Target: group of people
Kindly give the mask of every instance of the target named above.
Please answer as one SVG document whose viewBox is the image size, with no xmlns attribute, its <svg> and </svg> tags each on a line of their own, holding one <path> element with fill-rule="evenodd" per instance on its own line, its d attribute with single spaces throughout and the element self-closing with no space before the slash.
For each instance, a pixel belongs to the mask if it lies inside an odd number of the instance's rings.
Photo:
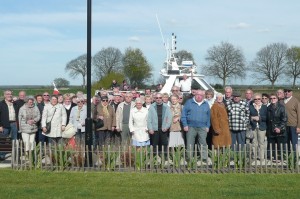
<svg viewBox="0 0 300 199">
<path fill-rule="evenodd" d="M 135 90 L 123 91 L 116 85 L 112 91 L 101 91 L 91 99 L 92 118 L 95 123 L 100 120 L 104 124 L 100 126 L 94 125 L 93 132 L 94 147 L 106 145 L 123 146 L 132 145 L 138 147 L 142 147 L 151 145 L 161 153 L 171 147 L 185 146 L 188 160 L 194 152 L 196 144 L 200 152 L 201 160 L 206 161 L 208 157 L 207 149 L 212 147 L 219 148 L 231 146 L 232 149 L 237 150 L 243 149 L 245 144 L 250 142 L 256 147 L 254 151 L 259 159 L 271 158 L 269 145 L 272 147 L 273 160 L 277 144 L 278 149 L 282 143 L 285 150 L 285 144 L 292 144 L 290 150 L 296 151 L 300 129 L 300 109 L 298 100 L 294 97 L 292 89 L 278 90 L 275 94 L 254 93 L 250 88 L 245 91 L 245 99 L 241 99 L 241 93 L 229 87 L 224 88 L 225 94 L 217 93 L 216 97 L 213 90 L 204 90 L 192 87 L 191 92 L 187 95 L 181 92 L 181 88 L 174 85 L 170 93 L 152 92 L 150 88 L 145 89 L 141 94 Z M 51 96 L 46 92 L 40 95 L 27 97 L 25 92 L 21 91 L 17 100 L 13 100 L 12 91 L 6 90 L 4 94 L 4 100 L 0 102 L 0 131 L 3 136 L 11 135 L 11 139 L 18 139 L 18 131 L 25 145 L 25 151 L 33 150 L 34 142 L 51 143 L 63 143 L 62 133 L 70 122 L 76 129 L 76 143 L 84 143 L 85 131 L 85 121 L 87 117 L 86 104 L 86 96 L 81 91 L 76 94 L 55 95 Z M 51 129 L 49 133 L 45 125 L 51 122 Z M 265 148 L 265 138 L 267 138 L 268 148 Z M 1 154 L 1 159 L 5 158 Z"/>
</svg>

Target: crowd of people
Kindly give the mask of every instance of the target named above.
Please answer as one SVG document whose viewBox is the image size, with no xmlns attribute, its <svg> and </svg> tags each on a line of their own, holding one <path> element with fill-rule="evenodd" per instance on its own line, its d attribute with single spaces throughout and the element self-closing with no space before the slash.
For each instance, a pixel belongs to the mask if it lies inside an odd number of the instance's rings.
<svg viewBox="0 0 300 199">
<path fill-rule="evenodd" d="M 194 154 L 195 144 L 201 152 L 201 161 L 205 162 L 208 158 L 207 148 L 220 148 L 229 146 L 234 150 L 243 150 L 246 143 L 252 143 L 254 150 L 259 160 L 264 162 L 265 158 L 276 160 L 275 151 L 280 149 L 281 143 L 284 151 L 287 143 L 290 151 L 296 151 L 300 129 L 300 108 L 299 101 L 294 97 L 292 88 L 280 89 L 275 93 L 255 93 L 249 88 L 244 93 L 245 99 L 241 99 L 242 93 L 227 86 L 224 90 L 224 96 L 221 92 L 216 94 L 213 90 L 203 90 L 197 87 L 192 87 L 190 94 L 182 93 L 180 87 L 176 86 L 172 87 L 171 93 L 161 93 L 147 88 L 142 92 L 132 89 L 124 91 L 114 82 L 111 91 L 102 90 L 91 99 L 92 118 L 95 124 L 99 120 L 103 121 L 101 126 L 93 125 L 93 147 L 100 147 L 104 145 L 121 146 L 133 145 L 139 148 L 151 145 L 158 150 L 159 156 L 167 154 L 161 152 L 171 147 L 186 146 L 186 158 L 191 159 L 190 154 Z M 19 92 L 18 98 L 14 100 L 12 90 L 5 90 L 4 95 L 4 100 L 0 102 L 0 135 L 9 136 L 14 140 L 19 138 L 23 140 L 26 152 L 34 149 L 34 143 L 66 143 L 62 137 L 62 133 L 70 122 L 77 129 L 75 137 L 76 143 L 84 144 L 85 132 L 85 119 L 87 118 L 86 95 L 82 92 L 54 95 L 50 96 L 48 92 L 34 96 L 27 96 L 24 91 Z M 50 122 L 52 127 L 49 133 L 45 125 Z M 5 154 L 1 154 L 1 159 L 5 159 Z M 267 139 L 267 148 L 264 146 Z"/>
</svg>

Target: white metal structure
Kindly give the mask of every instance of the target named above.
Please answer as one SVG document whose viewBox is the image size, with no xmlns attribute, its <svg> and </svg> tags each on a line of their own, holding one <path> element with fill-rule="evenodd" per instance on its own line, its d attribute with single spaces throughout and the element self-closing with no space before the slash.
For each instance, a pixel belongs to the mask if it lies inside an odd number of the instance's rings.
<svg viewBox="0 0 300 199">
<path fill-rule="evenodd" d="M 202 89 L 207 90 L 211 89 L 215 92 L 216 92 L 212 86 L 204 79 L 205 75 L 197 74 L 196 70 L 197 66 L 192 62 L 194 61 L 182 61 L 182 64 L 180 65 L 177 64 L 177 59 L 174 54 L 175 54 L 176 50 L 176 37 L 173 32 L 172 36 L 171 45 L 170 47 L 167 43 L 167 45 L 165 45 L 167 53 L 166 60 L 163 69 L 160 70 L 160 74 L 166 79 L 165 84 L 160 92 L 161 93 L 169 93 L 171 92 L 171 88 L 175 85 L 179 85 L 180 80 L 183 79 L 183 75 L 187 75 L 188 78 L 192 77 L 191 76 L 191 72 L 193 72 L 193 80 L 197 82 L 200 86 Z"/>
</svg>

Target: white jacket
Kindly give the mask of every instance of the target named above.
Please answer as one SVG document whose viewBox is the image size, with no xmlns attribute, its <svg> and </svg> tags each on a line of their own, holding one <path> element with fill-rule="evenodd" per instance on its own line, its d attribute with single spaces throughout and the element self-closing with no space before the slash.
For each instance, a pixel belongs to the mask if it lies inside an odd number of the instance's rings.
<svg viewBox="0 0 300 199">
<path fill-rule="evenodd" d="M 129 123 L 129 127 L 130 131 L 133 135 L 132 134 L 132 139 L 137 141 L 140 142 L 148 141 L 150 139 L 147 130 L 147 125 L 148 109 L 144 107 L 142 107 L 139 111 L 135 106 L 130 112 Z"/>
<path fill-rule="evenodd" d="M 71 111 L 70 116 L 69 122 L 73 124 L 73 125 L 76 129 L 80 129 L 82 131 L 80 132 L 85 132 L 85 120 L 87 117 L 87 109 L 85 105 L 84 104 L 80 111 L 80 116 L 77 121 L 77 118 L 78 106 L 73 107 Z"/>
<path fill-rule="evenodd" d="M 51 125 L 51 130 L 49 134 L 46 134 L 46 136 L 51 137 L 61 137 L 62 129 L 62 125 L 66 125 L 67 116 L 65 108 L 61 104 L 57 104 L 54 106 L 51 104 L 47 104 L 49 105 L 45 105 L 42 116 L 42 120 L 41 123 L 42 127 L 46 127 L 46 123 L 50 121 L 51 121 Z M 52 122 L 51 120 L 52 116 L 53 116 Z"/>
</svg>

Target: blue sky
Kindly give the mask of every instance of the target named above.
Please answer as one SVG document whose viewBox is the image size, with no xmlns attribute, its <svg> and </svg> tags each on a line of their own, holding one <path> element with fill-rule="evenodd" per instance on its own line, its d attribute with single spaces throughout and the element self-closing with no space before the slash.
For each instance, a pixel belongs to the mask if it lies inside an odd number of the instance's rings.
<svg viewBox="0 0 300 199">
<path fill-rule="evenodd" d="M 156 19 L 156 13 L 159 18 L 165 40 L 169 39 L 173 31 L 177 36 L 177 50 L 186 50 L 192 53 L 201 72 L 201 65 L 205 64 L 205 58 L 207 49 L 224 41 L 229 42 L 242 49 L 248 62 L 253 60 L 257 51 L 268 44 L 276 42 L 283 42 L 292 45 L 300 46 L 300 25 L 298 21 L 300 17 L 300 1 L 294 0 L 285 1 L 277 0 L 254 0 L 250 1 L 232 0 L 217 1 L 193 0 L 180 1 L 172 0 L 154 0 L 150 1 L 124 0 L 93 0 L 92 56 L 103 48 L 111 46 L 118 48 L 123 52 L 128 47 L 140 48 L 154 68 L 154 79 L 158 78 L 158 73 L 165 59 L 165 52 Z M 49 85 L 57 77 L 62 77 L 70 80 L 71 84 L 81 84 L 81 78 L 71 79 L 64 71 L 65 65 L 71 60 L 86 52 L 86 0 L 0 0 L 0 64 L 1 70 L 0 85 Z M 254 83 L 249 77 L 244 80 L 233 80 L 229 83 L 240 83 L 249 84 Z M 211 83 L 219 82 L 213 78 L 208 78 Z"/>
</svg>

